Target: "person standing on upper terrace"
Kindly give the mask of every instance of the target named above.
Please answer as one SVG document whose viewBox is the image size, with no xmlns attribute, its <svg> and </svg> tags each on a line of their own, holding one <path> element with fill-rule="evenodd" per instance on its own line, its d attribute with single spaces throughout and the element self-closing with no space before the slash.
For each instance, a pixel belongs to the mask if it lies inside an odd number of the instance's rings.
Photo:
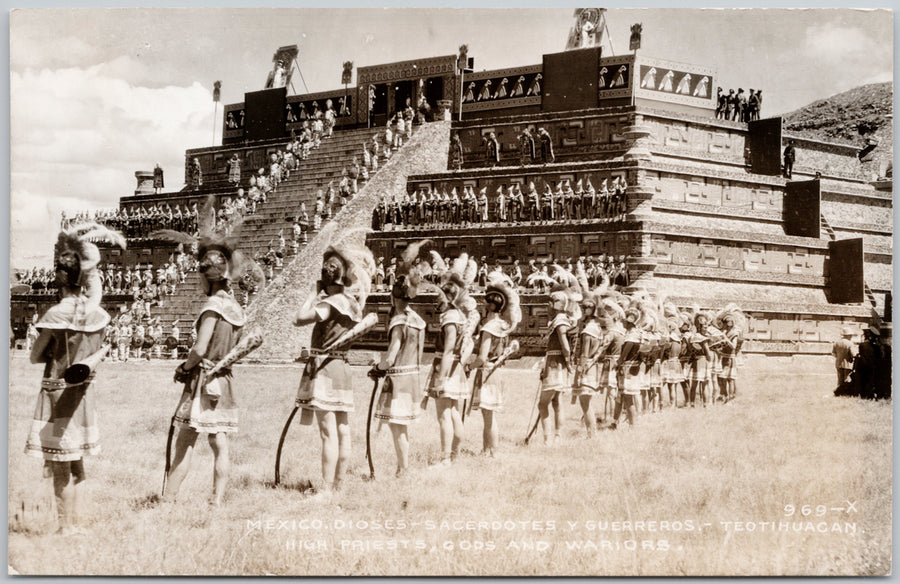
<svg viewBox="0 0 900 584">
<path fill-rule="evenodd" d="M 491 131 L 483 140 L 485 151 L 485 155 L 488 166 L 493 166 L 499 163 L 500 159 L 500 146 L 495 133 Z"/>
<path fill-rule="evenodd" d="M 336 114 L 331 100 L 329 98 L 326 102 L 326 108 L 324 114 L 324 129 L 326 137 L 331 137 L 335 126 Z"/>
<path fill-rule="evenodd" d="M 520 146 L 520 163 L 522 166 L 530 164 L 533 164 L 536 157 L 535 142 L 532 132 L 531 126 L 527 126 L 519 136 Z"/>
<path fill-rule="evenodd" d="M 545 128 L 538 128 L 538 135 L 541 145 L 541 160 L 542 164 L 552 163 L 556 160 L 553 151 L 552 138 Z"/>
<path fill-rule="evenodd" d="M 164 180 L 163 169 L 157 163 L 154 169 L 153 176 L 153 183 L 154 189 L 157 194 L 164 188 Z"/>
<path fill-rule="evenodd" d="M 789 179 L 792 178 L 792 170 L 796 157 L 796 153 L 793 140 L 789 140 L 788 145 L 785 147 L 783 155 L 784 161 L 784 177 Z"/>
<path fill-rule="evenodd" d="M 202 169 L 198 158 L 194 157 L 192 162 L 189 171 L 190 184 L 193 190 L 199 190 L 200 186 L 202 186 Z"/>
<path fill-rule="evenodd" d="M 757 92 L 755 92 L 752 88 L 749 90 L 748 105 L 748 117 L 747 121 L 754 121 L 759 119 L 759 102 L 760 98 Z"/>
<path fill-rule="evenodd" d="M 451 170 L 457 170 L 461 169 L 463 162 L 463 151 L 461 142 L 458 133 L 454 133 L 451 139 L 449 153 L 449 165 Z"/>
<path fill-rule="evenodd" d="M 241 161 L 237 153 L 233 153 L 232 157 L 227 163 L 229 183 L 236 186 L 240 183 L 241 169 Z"/>
</svg>

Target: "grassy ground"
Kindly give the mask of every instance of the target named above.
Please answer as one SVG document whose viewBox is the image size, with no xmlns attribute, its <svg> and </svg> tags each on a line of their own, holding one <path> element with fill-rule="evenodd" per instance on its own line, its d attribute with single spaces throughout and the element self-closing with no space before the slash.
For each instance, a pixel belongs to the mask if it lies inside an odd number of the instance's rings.
<svg viewBox="0 0 900 584">
<path fill-rule="evenodd" d="M 891 553 L 891 404 L 832 397 L 833 373 L 829 367 L 801 367 L 792 360 L 749 361 L 737 401 L 705 410 L 677 410 L 643 416 L 636 427 L 602 432 L 588 442 L 579 424 L 580 410 L 565 400 L 565 430 L 560 444 L 521 446 L 532 412 L 538 375 L 528 368 L 501 372 L 508 407 L 501 417 L 502 447 L 498 459 L 480 457 L 481 419 L 477 412 L 466 422 L 466 454 L 451 469 L 427 470 L 440 450 L 433 404 L 411 431 L 411 473 L 400 479 L 393 478 L 394 456 L 388 429 L 374 435 L 377 480 L 370 482 L 365 457 L 365 415 L 371 385 L 361 368 L 352 425 L 354 447 L 351 475 L 342 492 L 330 503 L 315 502 L 297 488 L 308 479 L 318 481 L 320 444 L 314 427 L 293 424 L 285 448 L 283 487 L 271 488 L 276 445 L 299 381 L 299 367 L 237 367 L 236 384 L 242 408 L 241 432 L 232 441 L 232 483 L 223 508 L 210 509 L 206 503 L 212 484 L 212 455 L 202 443 L 178 504 L 154 506 L 144 503 L 161 489 L 166 429 L 180 391 L 170 380 L 175 362 L 103 364 L 94 388 L 99 396 L 103 453 L 87 462 L 89 503 L 84 535 L 55 536 L 52 510 L 32 511 L 52 489 L 41 477 L 41 462 L 22 453 L 41 370 L 17 353 L 10 367 L 9 564 L 22 574 L 260 575 L 265 574 L 344 575 L 872 575 L 889 573 Z M 13 515 L 23 502 L 29 510 L 23 521 Z"/>
</svg>

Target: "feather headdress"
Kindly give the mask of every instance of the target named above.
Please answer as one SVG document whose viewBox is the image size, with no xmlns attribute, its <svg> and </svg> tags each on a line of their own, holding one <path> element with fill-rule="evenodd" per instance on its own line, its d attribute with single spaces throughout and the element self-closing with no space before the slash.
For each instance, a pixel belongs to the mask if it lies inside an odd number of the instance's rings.
<svg viewBox="0 0 900 584">
<path fill-rule="evenodd" d="M 150 238 L 182 244 L 196 245 L 198 257 L 202 257 L 209 249 L 218 249 L 230 260 L 239 239 L 243 221 L 239 219 L 225 226 L 222 230 L 217 230 L 215 205 L 216 199 L 215 195 L 209 194 L 198 212 L 197 220 L 198 232 L 196 236 L 186 233 L 168 229 L 158 230 L 150 233 Z"/>
<path fill-rule="evenodd" d="M 566 297 L 566 312 L 569 317 L 575 321 L 580 320 L 582 315 L 580 305 L 583 298 L 583 290 L 578 278 L 570 271 L 556 263 L 551 266 L 552 275 L 557 284 L 551 287 L 551 294 L 558 292 L 562 292 Z"/>
<path fill-rule="evenodd" d="M 197 258 L 201 260 L 211 251 L 220 251 L 225 258 L 226 268 L 222 277 L 234 281 L 239 280 L 248 271 L 258 278 L 257 270 L 247 263 L 251 261 L 236 249 L 240 239 L 242 230 L 246 221 L 242 216 L 237 215 L 235 220 L 217 226 L 215 205 L 217 197 L 213 194 L 209 194 L 197 212 L 198 232 L 196 236 L 191 234 L 168 229 L 158 230 L 150 233 L 150 238 L 158 240 L 190 245 L 192 249 L 196 249 Z"/>
<path fill-rule="evenodd" d="M 122 234 L 94 222 L 82 222 L 74 225 L 59 233 L 54 249 L 57 259 L 62 252 L 71 251 L 78 257 L 80 273 L 77 285 L 81 286 L 85 301 L 85 313 L 89 312 L 100 306 L 102 295 L 102 282 L 99 274 L 96 269 L 101 259 L 99 250 L 94 242 L 103 242 L 123 248 L 126 248 L 126 241 Z"/>
<path fill-rule="evenodd" d="M 431 259 L 431 263 L 433 271 L 438 274 L 442 274 L 449 269 L 446 263 L 439 253 L 434 250 L 430 250 L 429 253 Z"/>
<path fill-rule="evenodd" d="M 345 293 L 354 298 L 359 305 L 361 317 L 361 311 L 371 290 L 372 281 L 377 270 L 373 253 L 365 246 L 348 244 L 345 238 L 341 243 L 328 246 L 323 255 L 323 259 L 333 256 L 338 257 L 346 267 L 344 278 Z"/>
<path fill-rule="evenodd" d="M 729 303 L 717 314 L 714 321 L 716 325 L 724 327 L 724 321 L 726 317 L 732 318 L 736 327 L 740 328 L 742 330 L 746 330 L 746 318 L 743 312 L 737 304 L 733 303 Z"/>
<path fill-rule="evenodd" d="M 511 278 L 500 270 L 490 272 L 487 276 L 485 295 L 493 294 L 497 294 L 501 296 L 503 300 L 499 308 L 499 314 L 504 323 L 503 330 L 503 334 L 510 334 L 518 325 L 522 319 L 522 313 L 519 300 L 519 295 Z"/>
<path fill-rule="evenodd" d="M 401 252 L 396 271 L 397 281 L 395 285 L 395 290 L 391 293 L 403 299 L 410 300 L 418 295 L 428 285 L 425 279 L 431 272 L 431 267 L 426 261 L 418 261 L 421 248 L 425 245 L 433 242 L 430 238 L 411 243 Z"/>
<path fill-rule="evenodd" d="M 462 313 L 464 321 L 461 333 L 462 338 L 461 345 L 461 362 L 465 363 L 473 352 L 475 343 L 473 337 L 479 321 L 480 317 L 475 300 L 467 292 L 477 276 L 478 267 L 475 259 L 470 259 L 467 253 L 463 253 L 452 261 L 448 269 L 439 275 L 442 288 L 452 282 L 459 290 L 455 298 L 447 297 L 442 290 L 438 296 L 444 295 L 449 303 Z"/>
<path fill-rule="evenodd" d="M 541 271 L 535 271 L 526 278 L 526 284 L 530 287 L 534 287 L 539 284 L 544 287 L 552 287 L 558 285 L 558 282 L 547 274 Z"/>
</svg>

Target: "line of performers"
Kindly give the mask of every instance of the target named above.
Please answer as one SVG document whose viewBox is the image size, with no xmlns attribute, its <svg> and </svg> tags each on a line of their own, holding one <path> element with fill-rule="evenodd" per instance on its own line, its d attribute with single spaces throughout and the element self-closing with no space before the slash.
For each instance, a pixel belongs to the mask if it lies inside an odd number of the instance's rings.
<svg viewBox="0 0 900 584">
<path fill-rule="evenodd" d="M 496 455 L 500 433 L 498 418 L 504 407 L 504 390 L 495 373 L 519 349 L 511 336 L 522 319 L 518 294 L 510 278 L 498 270 L 488 274 L 483 317 L 469 292 L 478 274 L 477 262 L 463 254 L 448 265 L 432 250 L 427 261 L 419 256 L 428 239 L 409 245 L 401 255 L 392 289 L 388 349 L 369 373 L 381 390 L 370 405 L 378 424 L 390 427 L 396 454 L 398 476 L 408 471 L 409 425 L 419 418 L 429 399 L 435 402 L 440 431 L 441 453 L 435 466 L 449 466 L 460 453 L 465 413 L 477 409 L 483 414 L 482 452 Z M 615 422 L 624 414 L 632 424 L 641 407 L 660 409 L 664 398 L 674 406 L 680 386 L 685 403 L 710 405 L 718 390 L 727 401 L 735 396 L 736 357 L 741 345 L 741 312 L 732 306 L 715 317 L 699 312 L 689 318 L 669 304 L 640 295 L 627 296 L 603 283 L 592 288 L 582 270 L 556 270 L 550 298 L 551 320 L 537 398 L 540 422 L 547 442 L 560 433 L 559 396 L 571 391 L 581 405 L 588 435 L 597 429 L 591 403 L 595 395 L 609 395 L 615 399 Z M 90 390 L 95 368 L 104 355 L 103 332 L 111 317 L 100 307 L 101 285 L 95 269 L 100 255 L 92 241 L 103 239 L 124 247 L 124 238 L 97 224 L 81 224 L 61 233 L 55 251 L 62 300 L 39 319 L 31 360 L 46 365 L 25 452 L 42 458 L 54 483 L 62 532 L 78 530 L 76 511 L 85 476 L 83 457 L 99 453 L 94 391 Z M 221 234 L 217 231 L 211 197 L 201 214 L 199 237 L 171 232 L 153 236 L 196 246 L 206 300 L 196 322 L 197 338 L 186 360 L 176 367 L 176 380 L 184 385 L 169 431 L 163 500 L 174 500 L 189 469 L 198 436 L 206 435 L 214 455 L 213 505 L 222 504 L 229 475 L 229 434 L 238 429 L 238 406 L 233 389 L 231 365 L 262 341 L 257 331 L 244 331 L 245 316 L 232 291 L 232 283 L 259 267 L 236 251 L 241 225 Z M 350 417 L 354 410 L 354 377 L 347 359 L 348 346 L 365 331 L 364 307 L 376 268 L 371 251 L 344 240 L 325 249 L 318 288 L 292 317 L 295 326 L 313 325 L 311 344 L 294 405 L 302 424 L 316 424 L 321 438 L 322 482 L 315 497 L 326 498 L 343 482 L 351 458 Z M 420 383 L 426 324 L 409 303 L 423 293 L 434 294 L 440 314 L 441 330 L 427 383 Z"/>
<path fill-rule="evenodd" d="M 573 221 L 603 219 L 608 220 L 623 218 L 626 211 L 626 183 L 622 177 L 616 176 L 609 185 L 607 178 L 602 181 L 599 190 L 592 185 L 590 179 L 577 181 L 574 188 L 568 180 L 558 182 L 555 192 L 548 183 L 540 195 L 534 183 L 529 183 L 528 193 L 524 193 L 517 182 L 506 189 L 501 185 L 490 199 L 484 186 L 476 196 L 473 186 L 464 186 L 461 197 L 454 186 L 450 193 L 433 191 L 408 194 L 390 199 L 384 197 L 373 211 L 372 228 L 377 231 L 384 230 L 387 223 L 394 229 L 412 227 L 432 227 L 438 225 L 467 225 L 491 222 L 530 222 Z"/>
</svg>

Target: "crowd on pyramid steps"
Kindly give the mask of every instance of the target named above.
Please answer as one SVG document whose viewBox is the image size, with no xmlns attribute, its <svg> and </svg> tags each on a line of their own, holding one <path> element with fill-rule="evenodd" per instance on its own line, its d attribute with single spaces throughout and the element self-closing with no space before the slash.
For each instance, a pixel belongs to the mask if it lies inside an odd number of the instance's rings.
<svg viewBox="0 0 900 584">
<path fill-rule="evenodd" d="M 152 263 L 136 263 L 132 265 L 112 264 L 98 264 L 96 270 L 100 277 L 104 295 L 131 295 L 136 299 L 152 299 L 161 306 L 164 297 L 173 295 L 177 285 L 184 284 L 187 273 L 195 269 L 196 261 L 189 254 L 185 254 L 181 248 L 170 254 L 168 261 L 155 269 Z M 54 294 L 58 292 L 56 275 L 51 269 L 34 267 L 16 275 L 17 283 L 31 286 L 30 293 L 47 294 Z"/>
<path fill-rule="evenodd" d="M 545 185 L 543 193 L 539 193 L 533 181 L 529 185 L 526 194 L 517 182 L 505 188 L 502 184 L 490 197 L 485 186 L 476 196 L 474 187 L 465 185 L 461 196 L 453 186 L 449 194 L 445 191 L 415 192 L 389 198 L 384 196 L 373 210 L 372 227 L 375 231 L 406 229 L 430 229 L 449 226 L 467 227 L 482 224 L 540 224 L 619 220 L 624 218 L 627 209 L 626 182 L 620 175 L 611 179 L 604 178 L 597 190 L 589 179 L 577 181 L 574 188 L 569 180 L 560 181 L 554 191 L 549 184 Z"/>
<path fill-rule="evenodd" d="M 310 210 L 302 202 L 286 240 L 282 230 L 255 259 L 264 267 L 266 278 L 271 279 L 286 257 L 298 254 L 301 248 L 308 243 L 310 234 L 316 232 L 352 199 L 378 169 L 379 157 L 383 153 L 387 158 L 404 144 L 400 136 L 393 137 L 390 122 L 384 134 L 374 134 L 372 141 L 361 144 L 360 156 L 354 155 L 348 165 L 344 167 L 336 185 L 332 180 L 325 189 L 320 189 Z M 327 111 L 307 120 L 299 134 L 293 131 L 290 142 L 270 155 L 269 163 L 247 179 L 246 191 L 241 185 L 241 160 L 236 152 L 227 163 L 229 180 L 237 190 L 233 196 L 220 196 L 216 206 L 215 215 L 217 228 L 223 230 L 254 215 L 281 182 L 300 170 L 300 163 L 324 140 L 332 136 L 333 124 L 329 125 Z M 74 225 L 93 222 L 123 234 L 129 240 L 146 240 L 154 232 L 166 230 L 198 234 L 198 202 L 169 203 L 165 201 L 145 204 L 126 204 L 119 208 L 80 212 L 69 218 L 63 211 L 61 218 L 61 229 L 65 230 Z M 191 261 L 182 246 L 162 267 L 148 264 L 98 266 L 97 270 L 102 276 L 104 295 L 131 294 L 136 301 L 150 301 L 162 308 L 165 296 L 173 295 L 176 284 L 184 282 L 185 273 L 193 267 L 184 264 Z M 32 293 L 56 294 L 55 275 L 51 269 L 34 267 L 18 275 L 18 283 L 29 285 Z M 244 303 L 259 289 L 257 284 L 249 282 L 238 291 Z M 410 123 L 402 135 L 410 137 L 412 132 Z"/>
</svg>

